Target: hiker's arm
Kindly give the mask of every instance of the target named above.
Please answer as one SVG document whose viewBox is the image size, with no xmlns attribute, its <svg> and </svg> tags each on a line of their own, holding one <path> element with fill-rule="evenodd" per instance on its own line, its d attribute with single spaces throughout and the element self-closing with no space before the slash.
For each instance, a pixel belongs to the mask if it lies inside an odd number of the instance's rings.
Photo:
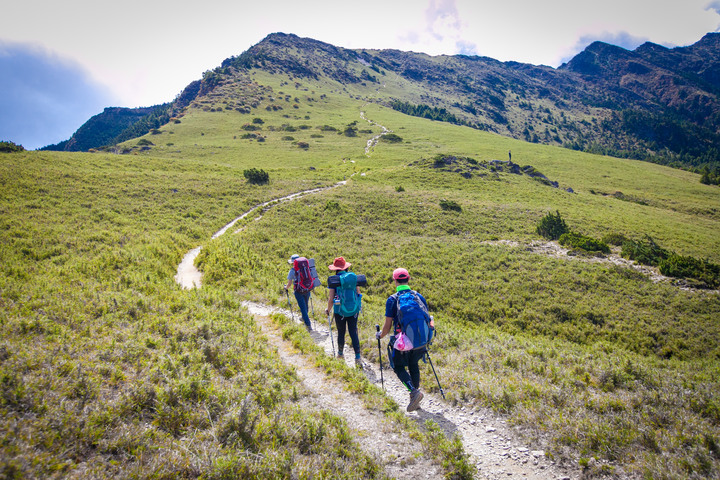
<svg viewBox="0 0 720 480">
<path fill-rule="evenodd" d="M 284 288 L 286 289 L 284 290 L 289 290 L 290 287 L 292 283 L 292 280 L 288 280 L 288 281 Z"/>
<path fill-rule="evenodd" d="M 393 323 L 393 318 L 391 317 L 385 317 L 385 322 L 382 329 L 380 336 L 380 338 L 382 338 L 388 334 L 391 331 Z"/>
<path fill-rule="evenodd" d="M 326 315 L 329 315 L 330 311 L 332 311 L 333 307 L 333 303 L 335 295 L 336 290 L 332 288 L 328 288 L 328 303 L 325 312 Z"/>
</svg>

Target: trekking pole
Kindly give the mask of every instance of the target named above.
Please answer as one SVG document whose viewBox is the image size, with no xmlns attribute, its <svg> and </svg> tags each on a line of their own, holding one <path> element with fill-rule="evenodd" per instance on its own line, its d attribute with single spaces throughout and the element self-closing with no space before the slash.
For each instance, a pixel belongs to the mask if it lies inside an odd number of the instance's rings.
<svg viewBox="0 0 720 480">
<path fill-rule="evenodd" d="M 444 399 L 445 399 L 445 395 L 443 390 L 441 386 L 437 375 L 430 356 L 428 350 L 427 352 L 427 349 L 425 353 L 429 361 L 435 377 L 440 391 L 443 398 Z"/>
<path fill-rule="evenodd" d="M 332 335 L 331 320 L 333 314 L 331 311 L 328 315 L 329 334 L 331 341 L 333 357 L 335 357 L 334 340 Z"/>
<path fill-rule="evenodd" d="M 310 292 L 310 296 L 309 296 L 311 308 L 312 318 L 312 320 L 315 326 L 316 329 L 317 327 L 317 326 L 314 315 L 314 304 L 312 294 L 312 292 Z"/>
<path fill-rule="evenodd" d="M 379 337 L 377 340 L 379 353 L 380 373 L 381 378 L 381 382 L 383 390 L 385 390 L 384 384 L 383 371 L 382 364 L 381 343 Z M 376 324 L 376 332 L 379 332 L 380 330 L 379 324 Z"/>
<path fill-rule="evenodd" d="M 289 293 L 287 289 L 285 289 L 287 298 L 288 305 L 291 312 L 291 316 L 293 321 L 294 321 L 294 315 L 291 304 L 289 296 Z"/>
</svg>

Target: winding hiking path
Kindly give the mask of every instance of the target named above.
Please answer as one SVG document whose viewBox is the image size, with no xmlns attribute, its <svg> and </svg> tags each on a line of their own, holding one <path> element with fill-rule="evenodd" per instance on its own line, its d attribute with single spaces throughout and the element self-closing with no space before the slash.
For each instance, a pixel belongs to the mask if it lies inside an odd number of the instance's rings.
<svg viewBox="0 0 720 480">
<path fill-rule="evenodd" d="M 268 317 L 275 312 L 294 319 L 291 311 L 254 302 L 243 302 L 243 306 L 251 313 L 273 347 L 277 349 L 284 361 L 296 369 L 307 395 L 303 397 L 304 407 L 323 409 L 345 418 L 361 448 L 380 463 L 389 477 L 401 479 L 430 478 L 445 478 L 442 468 L 423 455 L 422 445 L 411 439 L 385 418 L 381 412 L 367 410 L 358 396 L 346 391 L 341 384 L 314 366 L 288 342 L 284 341 L 278 329 Z M 547 458 L 544 451 L 523 444 L 514 430 L 508 426 L 505 419 L 488 409 L 453 406 L 438 396 L 426 392 L 420 410 L 405 414 L 422 425 L 428 420 L 434 421 L 449 435 L 460 434 L 465 449 L 476 468 L 475 478 L 488 479 L 514 478 L 567 480 L 580 478 L 580 471 L 561 469 Z M 239 221 L 258 211 L 263 212 L 275 205 L 347 184 L 343 181 L 331 186 L 302 191 L 256 205 L 230 222 L 212 236 L 211 240 L 222 236 Z M 175 281 L 185 289 L 202 288 L 202 275 L 193 263 L 203 247 L 198 246 L 187 253 L 178 267 Z M 385 351 L 383 351 L 384 367 L 383 375 L 386 392 L 403 409 L 408 401 L 408 393 L 388 366 Z M 315 324 L 311 335 L 316 344 L 321 345 L 328 355 L 334 353 L 328 325 Z M 369 381 L 381 384 L 380 366 L 362 359 L 362 368 Z M 384 132 L 368 140 L 365 152 L 368 157 L 381 136 L 392 131 L 366 118 L 363 110 L 361 118 L 382 128 Z M 345 355 L 349 366 L 354 367 L 354 355 Z M 431 378 L 423 378 L 424 385 L 435 380 Z M 361 317 L 360 321 L 371 321 Z"/>
<path fill-rule="evenodd" d="M 405 479 L 418 479 L 418 472 L 423 472 L 422 478 L 443 478 L 442 468 L 423 455 L 423 446 L 417 441 L 410 438 L 379 411 L 367 410 L 359 396 L 348 393 L 343 385 L 317 368 L 287 342 L 282 339 L 281 333 L 268 316 L 280 310 L 264 305 L 251 302 L 243 302 L 244 306 L 253 316 L 272 346 L 276 348 L 285 363 L 294 367 L 301 381 L 306 394 L 302 396 L 301 403 L 304 408 L 325 410 L 345 419 L 346 423 L 354 433 L 353 437 L 363 450 L 383 466 L 385 472 L 390 478 Z M 316 331 L 311 334 L 316 342 L 328 336 Z M 291 312 L 282 311 L 290 318 Z"/>
<path fill-rule="evenodd" d="M 405 414 L 422 425 L 428 420 L 435 421 L 449 436 L 456 433 L 461 436 L 466 453 L 471 454 L 471 463 L 476 466 L 475 478 L 485 479 L 518 478 L 542 480 L 550 479 L 565 480 L 580 478 L 580 471 L 560 468 L 547 458 L 544 451 L 532 448 L 522 442 L 503 417 L 486 408 L 470 408 L 450 405 L 439 396 L 426 392 L 419 411 Z M 329 381 L 325 375 L 310 365 L 288 361 L 296 367 L 301 378 L 310 380 L 312 387 L 319 385 L 321 390 L 333 390 L 332 396 L 345 406 L 358 405 L 341 411 L 350 424 L 377 438 L 362 438 L 357 440 L 371 452 L 380 444 L 383 459 L 401 463 L 407 452 L 395 444 L 395 434 L 390 435 L 391 442 L 381 430 L 373 430 L 375 420 L 370 420 L 373 414 L 366 412 L 355 396 L 334 385 L 328 385 Z M 389 368 L 383 349 L 383 376 L 386 393 L 404 409 L 408 402 L 408 392 Z M 244 306 L 264 328 L 270 323 L 265 317 L 277 313 L 294 318 L 289 310 L 251 302 L 242 302 Z M 395 478 L 404 478 L 406 473 L 410 473 L 412 478 L 442 478 L 442 472 L 433 467 L 420 469 L 417 463 L 411 466 L 411 472 L 393 472 L 397 466 L 385 463 L 387 474 Z M 323 323 L 318 323 L 313 326 L 312 338 L 331 357 L 333 348 L 329 334 L 328 326 Z M 363 359 L 362 367 L 366 377 L 377 385 L 381 384 L 379 366 Z M 351 347 L 346 345 L 346 362 L 349 367 L 355 366 Z M 412 449 L 417 448 L 405 437 L 399 439 L 400 445 Z M 435 381 L 433 377 L 423 379 L 424 384 Z M 321 375 L 320 384 L 315 384 L 317 374 Z M 318 392 L 317 396 L 321 398 L 329 393 Z M 279 346 L 281 353 L 288 348 Z M 360 322 L 370 321 L 361 317 Z M 382 342 L 384 349 L 387 342 Z"/>
<path fill-rule="evenodd" d="M 307 195 L 338 187 L 346 184 L 346 181 L 340 181 L 334 185 L 327 187 L 323 187 L 301 191 L 279 198 L 264 202 L 253 207 L 249 210 L 236 218 L 212 235 L 211 241 L 223 235 L 239 221 L 245 218 L 258 210 L 265 211 L 275 205 L 300 198 Z M 202 273 L 195 267 L 194 262 L 201 251 L 203 247 L 199 246 L 189 251 L 183 258 L 179 265 L 174 279 L 185 289 L 200 288 L 202 284 Z M 262 218 L 261 214 L 257 219 Z"/>
</svg>

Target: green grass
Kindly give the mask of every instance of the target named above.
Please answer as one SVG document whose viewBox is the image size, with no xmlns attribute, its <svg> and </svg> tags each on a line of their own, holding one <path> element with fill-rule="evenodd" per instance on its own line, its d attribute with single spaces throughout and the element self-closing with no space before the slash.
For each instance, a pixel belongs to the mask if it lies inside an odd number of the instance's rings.
<svg viewBox="0 0 720 480">
<path fill-rule="evenodd" d="M 641 240 L 646 234 L 676 254 L 720 262 L 720 189 L 698 183 L 697 175 L 648 164 L 528 144 L 475 130 L 409 117 L 364 100 L 377 88 L 308 82 L 257 73 L 253 79 L 273 88 L 225 86 L 147 139 L 155 145 L 140 152 L 137 139 L 120 146 L 128 155 L 25 152 L 0 156 L 0 317 L 5 335 L 0 346 L 3 471 L 35 476 L 66 475 L 82 463 L 100 476 L 161 476 L 224 478 L 243 475 L 278 476 L 319 472 L 335 477 L 342 462 L 378 476 L 377 466 L 362 455 L 339 456 L 328 444 L 349 441 L 342 420 L 296 407 L 293 399 L 298 380 L 272 353 L 252 320 L 239 313 L 239 300 L 249 298 L 280 304 L 288 256 L 296 252 L 316 259 L 321 268 L 341 254 L 369 279 L 360 324 L 362 339 L 370 339 L 382 317 L 394 267 L 405 266 L 429 302 L 439 329 L 432 355 L 450 402 L 488 406 L 505 414 L 530 439 L 548 439 L 548 452 L 560 461 L 580 462 L 595 474 L 590 457 L 609 462 L 609 470 L 636 472 L 649 478 L 713 477 L 720 472 L 719 334 L 720 300 L 717 293 L 684 291 L 623 267 L 550 257 L 499 244 L 495 240 L 536 241 L 538 220 L 558 210 L 572 231 L 598 239 L 610 233 Z M 429 168 L 437 154 L 464 156 L 481 162 L 506 158 L 510 149 L 515 163 L 532 166 L 562 187 L 556 190 L 524 176 L 505 174 L 465 177 L 459 173 Z M 298 191 L 332 184 L 346 178 L 348 185 L 272 207 L 260 221 L 246 219 L 241 232 L 210 241 L 210 235 L 255 204 Z M 369 158 L 363 153 L 369 132 L 350 137 L 318 128 L 328 124 L 340 131 L 357 120 L 359 130 L 381 131 L 359 119 L 360 110 L 404 139 L 402 143 L 380 143 Z M 198 263 L 205 274 L 201 292 L 182 292 L 172 279 L 184 252 L 203 244 Z M 268 185 L 248 185 L 242 172 L 255 167 L 269 173 Z M 264 142 L 240 138 L 257 117 Z M 295 127 L 292 138 L 309 144 L 307 151 L 289 142 L 283 124 Z M 363 355 L 375 359 L 376 344 L 363 340 Z M 430 370 L 424 370 L 424 387 L 435 390 Z M 246 115 L 235 110 L 250 101 L 258 104 Z M 440 200 L 459 205 L 461 211 L 441 209 Z M 299 440 L 295 431 L 323 433 Z M 390 82 L 380 98 L 400 87 Z M 458 450 L 446 443 L 445 459 Z"/>
<path fill-rule="evenodd" d="M 299 379 L 270 348 L 251 318 L 240 314 L 240 298 L 211 286 L 198 292 L 181 291 L 172 279 L 181 255 L 201 238 L 204 242 L 224 221 L 252 203 L 258 189 L 238 179 L 237 171 L 226 168 L 127 156 L 29 153 L 2 157 L 0 169 L 2 224 L 0 297 L 3 338 L 0 342 L 0 408 L 3 420 L 1 471 L 8 478 L 68 476 L 80 471 L 95 478 L 107 477 L 170 478 L 307 477 L 315 475 L 344 478 L 383 477 L 378 464 L 358 450 L 343 420 L 327 413 L 298 407 Z"/>
</svg>

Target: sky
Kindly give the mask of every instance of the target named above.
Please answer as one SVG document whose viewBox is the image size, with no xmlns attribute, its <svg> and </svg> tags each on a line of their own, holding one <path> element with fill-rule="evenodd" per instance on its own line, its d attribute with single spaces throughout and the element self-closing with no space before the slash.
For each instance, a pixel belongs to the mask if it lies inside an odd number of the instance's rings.
<svg viewBox="0 0 720 480">
<path fill-rule="evenodd" d="M 632 50 L 647 41 L 670 47 L 691 45 L 708 33 L 720 31 L 720 0 L 417 0 L 305 1 L 275 0 L 205 0 L 201 2 L 180 0 L 0 0 L 4 19 L 0 34 L 0 140 L 13 141 L 31 150 L 68 139 L 86 120 L 111 106 L 130 107 L 149 106 L 172 101 L 185 86 L 233 55 L 238 55 L 273 32 L 293 33 L 347 48 L 394 49 L 438 55 L 464 54 L 557 67 L 597 39 Z"/>
</svg>

